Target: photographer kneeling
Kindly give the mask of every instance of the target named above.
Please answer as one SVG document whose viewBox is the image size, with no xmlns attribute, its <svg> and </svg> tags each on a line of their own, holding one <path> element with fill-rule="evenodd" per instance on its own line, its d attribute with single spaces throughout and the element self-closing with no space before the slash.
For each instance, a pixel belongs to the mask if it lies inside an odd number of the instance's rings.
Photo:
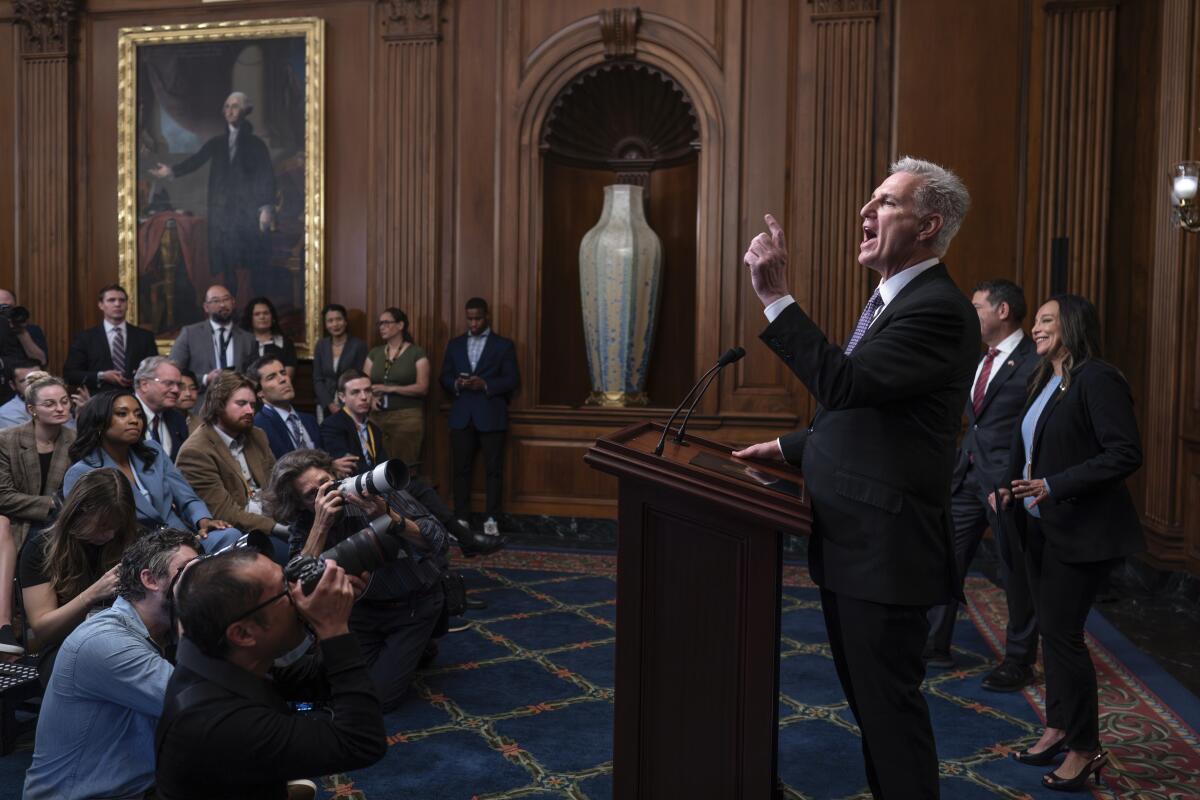
<svg viewBox="0 0 1200 800">
<path fill-rule="evenodd" d="M 253 547 L 238 546 L 195 561 L 182 572 L 174 594 L 183 633 L 156 736 L 157 753 L 156 788 L 159 800 L 289 798 L 288 780 L 360 769 L 380 760 L 387 750 L 382 714 L 362 653 L 347 624 L 356 594 L 351 580 L 336 562 L 328 561 L 318 583 L 306 594 L 300 580 L 287 584 L 281 567 Z M 276 660 L 295 651 L 305 643 L 307 627 L 320 643 L 316 651 L 285 667 L 272 667 Z M 292 713 L 284 699 L 328 700 L 329 714 Z"/>
<path fill-rule="evenodd" d="M 265 496 L 267 510 L 278 522 L 292 526 L 291 555 L 315 556 L 369 527 L 382 530 L 399 533 L 400 547 L 396 557 L 375 569 L 365 592 L 356 603 L 349 623 L 368 662 L 384 711 L 398 707 L 423 660 L 437 653 L 433 638 L 445 632 L 444 599 L 441 579 L 448 566 L 446 528 L 401 485 L 379 495 L 338 490 L 332 459 L 321 450 L 301 449 L 284 455 L 275 466 Z M 380 464 L 371 475 L 386 466 Z"/>
</svg>

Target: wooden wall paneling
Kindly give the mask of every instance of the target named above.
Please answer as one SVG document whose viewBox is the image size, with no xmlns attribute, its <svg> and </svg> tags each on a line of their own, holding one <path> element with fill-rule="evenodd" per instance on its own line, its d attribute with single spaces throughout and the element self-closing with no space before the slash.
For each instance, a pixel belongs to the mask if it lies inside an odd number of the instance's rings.
<svg viewBox="0 0 1200 800">
<path fill-rule="evenodd" d="M 739 143 L 739 172 L 735 177 L 739 201 L 728 213 L 737 219 L 736 238 L 730 244 L 731 253 L 721 276 L 724 297 L 730 298 L 722 310 L 727 322 L 723 329 L 729 332 L 714 352 L 706 353 L 709 367 L 729 345 L 745 346 L 748 356 L 724 373 L 720 382 L 719 407 L 724 412 L 745 412 L 797 414 L 805 405 L 808 397 L 780 359 L 758 341 L 758 333 L 767 325 L 762 306 L 752 288 L 743 260 L 746 247 L 754 237 L 765 230 L 764 213 L 774 214 L 789 235 L 798 226 L 789 189 L 793 153 L 790 145 L 795 112 L 794 72 L 791 46 L 797 33 L 793 21 L 801 4 L 786 6 L 767 0 L 755 0 L 744 4 L 744 55 L 740 62 Z M 805 254 L 797 253 L 790 276 L 793 286 L 802 282 L 809 266 Z M 713 391 L 700 408 L 709 413 L 716 412 L 718 395 Z"/>
<path fill-rule="evenodd" d="M 1108 257 L 1107 238 L 1110 213 L 1110 187 L 1117 0 L 1062 0 L 1044 5 L 1043 95 L 1040 180 L 1038 196 L 1039 220 L 1037 228 L 1037 295 L 1048 296 L 1051 283 L 1051 249 L 1054 238 L 1069 237 L 1067 288 L 1103 307 Z"/>
<path fill-rule="evenodd" d="M 890 158 L 908 155 L 933 161 L 956 171 L 971 193 L 971 208 L 945 259 L 952 276 L 964 294 L 982 280 L 1003 277 L 1020 283 L 1020 222 L 1023 216 L 1024 180 L 1022 158 L 1025 144 L 1023 64 L 1027 55 L 1027 3 L 978 3 L 967 13 L 945 13 L 945 0 L 906 0 L 895 7 L 893 140 Z"/>
<path fill-rule="evenodd" d="M 19 29 L 14 25 L 12 16 L 0 15 L 0 54 L 0 115 L 4 122 L 0 125 L 0 286 L 9 287 L 14 286 L 21 242 L 17 217 L 17 204 L 19 195 L 16 151 L 18 116 L 16 104 L 16 77 L 20 64 Z"/>
<path fill-rule="evenodd" d="M 385 134 L 381 138 L 380 237 L 375 312 L 396 304 L 408 314 L 414 339 L 421 343 L 433 341 L 437 311 L 436 291 L 440 249 L 439 240 L 441 128 L 441 69 L 440 58 L 441 0 L 406 0 L 385 4 L 382 21 L 384 30 L 381 112 Z"/>
<path fill-rule="evenodd" d="M 812 89 L 801 93 L 796 119 L 796 153 L 794 196 L 797 253 L 804 257 L 807 310 L 834 343 L 846 340 L 870 293 L 870 272 L 857 266 L 858 245 L 862 236 L 859 210 L 885 170 L 885 151 L 878 146 L 889 122 L 877 119 L 878 93 L 888 93 L 888 81 L 880 81 L 878 57 L 891 33 L 879 24 L 885 9 L 879 0 L 821 0 L 806 5 L 801 25 L 799 74 Z"/>
<path fill-rule="evenodd" d="M 74 82 L 73 64 L 77 18 L 80 3 L 75 0 L 53 0 L 49 2 L 15 1 L 13 6 L 21 36 L 17 94 L 19 99 L 18 148 L 20 164 L 20 209 L 17 224 L 23 235 L 15 293 L 45 331 L 52 360 L 63 357 L 68 345 L 69 315 L 62 312 L 73 267 L 74 208 L 72 203 L 74 144 L 72 112 Z"/>
</svg>

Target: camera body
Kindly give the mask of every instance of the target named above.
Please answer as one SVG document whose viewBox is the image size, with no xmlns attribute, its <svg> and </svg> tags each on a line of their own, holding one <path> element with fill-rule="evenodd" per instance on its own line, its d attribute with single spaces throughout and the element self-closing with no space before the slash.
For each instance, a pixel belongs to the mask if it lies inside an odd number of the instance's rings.
<svg viewBox="0 0 1200 800">
<path fill-rule="evenodd" d="M 315 557 L 302 555 L 292 558 L 285 567 L 285 576 L 289 582 L 300 581 L 305 594 L 309 594 L 320 580 L 328 559 L 333 559 L 351 576 L 373 571 L 380 566 L 396 559 L 402 550 L 401 533 L 404 520 L 394 523 L 390 516 L 382 516 L 371 522 L 369 526 L 349 537 Z M 390 492 L 404 489 L 409 483 L 409 472 L 406 464 L 397 458 L 381 463 L 361 474 L 343 479 L 336 486 L 336 492 L 364 497 L 385 495 Z"/>
<path fill-rule="evenodd" d="M 13 306 L 5 304 L 0 306 L 0 317 L 6 320 L 14 327 L 21 327 L 28 323 L 30 316 L 30 312 L 26 307 L 20 306 Z"/>
<path fill-rule="evenodd" d="M 371 522 L 369 526 L 342 541 L 315 557 L 300 555 L 293 557 L 284 568 L 285 577 L 290 582 L 300 581 L 304 595 L 310 594 L 316 586 L 325 570 L 327 560 L 332 559 L 350 575 L 358 575 L 364 572 L 371 572 L 386 563 L 396 560 L 402 549 L 401 531 L 405 520 L 394 523 L 390 516 L 383 516 Z"/>
</svg>

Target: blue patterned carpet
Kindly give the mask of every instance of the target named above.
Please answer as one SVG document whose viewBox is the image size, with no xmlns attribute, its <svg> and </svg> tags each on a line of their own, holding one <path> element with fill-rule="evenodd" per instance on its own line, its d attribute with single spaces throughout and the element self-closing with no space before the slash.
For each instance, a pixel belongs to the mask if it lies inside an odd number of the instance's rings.
<svg viewBox="0 0 1200 800">
<path fill-rule="evenodd" d="M 323 778 L 323 797 L 393 800 L 548 798 L 610 798 L 616 559 L 610 555 L 509 550 L 486 559 L 462 562 L 470 593 L 489 602 L 488 610 L 470 613 L 471 629 L 443 637 L 438 661 L 418 679 L 414 695 L 387 719 L 390 749 L 384 760 L 365 771 Z M 1003 628 L 1003 596 L 984 579 L 972 577 L 967 585 L 970 610 L 957 621 L 955 671 L 931 672 L 926 687 L 940 754 L 943 798 L 1015 798 L 1057 796 L 1038 787 L 1041 770 L 1014 763 L 1007 754 L 1033 742 L 1041 725 L 1041 687 L 1013 695 L 984 692 L 978 683 L 1000 645 Z M 786 567 L 780 709 L 780 781 L 786 798 L 867 798 L 857 730 L 838 685 L 824 636 L 816 592 L 802 567 Z M 1095 794 L 1152 800 L 1200 797 L 1200 746 L 1195 733 L 1197 703 L 1142 655 L 1123 652 L 1140 670 L 1135 675 L 1117 655 L 1121 641 L 1101 620 L 1106 635 L 1089 640 L 1101 680 L 1103 739 L 1114 755 L 1109 790 Z M 29 746 L 0 761 L 0 797 L 17 797 Z"/>
</svg>

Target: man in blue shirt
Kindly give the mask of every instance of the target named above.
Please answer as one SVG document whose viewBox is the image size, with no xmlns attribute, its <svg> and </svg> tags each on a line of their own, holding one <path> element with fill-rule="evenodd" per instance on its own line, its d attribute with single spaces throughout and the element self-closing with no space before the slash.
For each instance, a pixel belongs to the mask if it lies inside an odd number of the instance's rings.
<svg viewBox="0 0 1200 800">
<path fill-rule="evenodd" d="M 199 552 L 198 542 L 192 533 L 166 529 L 141 538 L 125 554 L 119 568 L 118 598 L 112 607 L 86 620 L 62 643 L 40 710 L 32 762 L 26 774 L 24 797 L 30 800 L 71 800 L 95 797 L 141 798 L 153 786 L 155 767 L 154 734 L 173 667 L 164 656 L 164 648 L 173 636 L 167 594 L 174 575 Z"/>
</svg>

